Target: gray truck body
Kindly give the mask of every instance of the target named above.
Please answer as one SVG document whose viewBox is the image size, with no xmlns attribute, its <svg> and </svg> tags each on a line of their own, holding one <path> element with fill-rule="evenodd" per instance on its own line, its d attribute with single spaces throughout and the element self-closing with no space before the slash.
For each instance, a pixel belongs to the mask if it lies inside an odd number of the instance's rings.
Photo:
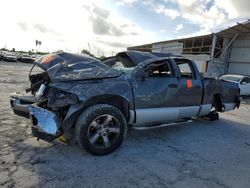
<svg viewBox="0 0 250 188">
<path fill-rule="evenodd" d="M 212 110 L 222 112 L 232 110 L 240 105 L 240 91 L 237 84 L 212 78 L 202 77 L 193 61 L 182 57 L 169 54 L 137 52 L 135 51 L 121 52 L 114 57 L 107 59 L 102 62 L 93 58 L 65 53 L 59 53 L 41 57 L 35 64 L 44 70 L 42 74 L 30 76 L 31 86 L 31 91 L 34 95 L 38 91 L 41 84 L 45 84 L 46 88 L 41 99 L 36 99 L 36 97 L 32 97 L 28 100 L 23 97 L 16 96 L 12 96 L 10 100 L 13 111 L 18 115 L 34 118 L 41 124 L 44 118 L 51 118 L 52 124 L 48 123 L 40 127 L 32 126 L 33 135 L 48 141 L 52 140 L 73 127 L 78 117 L 85 109 L 94 104 L 108 104 L 117 108 L 123 113 L 128 125 L 139 127 L 142 126 L 149 126 L 172 122 L 197 116 L 204 116 L 210 113 Z M 180 64 L 187 64 L 192 72 L 186 75 L 179 68 Z M 49 132 L 49 126 L 56 126 L 60 133 L 55 131 Z M 117 66 L 118 63 L 123 66 Z"/>
</svg>

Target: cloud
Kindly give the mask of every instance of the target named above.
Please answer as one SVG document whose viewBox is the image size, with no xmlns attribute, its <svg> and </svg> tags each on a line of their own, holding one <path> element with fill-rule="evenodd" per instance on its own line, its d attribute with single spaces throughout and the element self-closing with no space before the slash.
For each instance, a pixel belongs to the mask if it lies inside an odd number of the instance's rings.
<svg viewBox="0 0 250 188">
<path fill-rule="evenodd" d="M 94 5 L 93 9 L 93 13 L 94 13 L 98 16 L 104 18 L 108 18 L 109 14 L 110 14 L 108 10 L 101 8 L 95 5 Z"/>
<path fill-rule="evenodd" d="M 121 6 L 132 6 L 136 3 L 140 3 L 144 5 L 154 6 L 153 5 L 155 4 L 155 0 L 145 0 L 141 1 L 137 0 L 117 0 L 116 3 L 116 5 Z"/>
<path fill-rule="evenodd" d="M 99 43 L 104 44 L 108 46 L 110 46 L 116 48 L 126 48 L 132 45 L 131 43 L 126 43 L 116 42 L 104 41 L 100 39 L 97 39 L 99 40 L 95 40 Z"/>
<path fill-rule="evenodd" d="M 119 14 L 116 10 L 112 9 L 107 6 L 99 4 L 89 3 L 91 4 L 86 4 L 81 6 L 82 10 L 86 13 L 92 34 L 93 39 L 89 41 L 89 47 L 91 52 L 96 55 L 103 53 L 106 55 L 125 50 L 129 46 L 138 45 L 146 42 L 147 43 L 153 42 L 157 36 L 152 32 L 151 32 L 146 29 L 141 27 L 126 17 Z"/>
<path fill-rule="evenodd" d="M 111 17 L 111 12 L 94 4 L 90 7 L 85 7 L 87 6 L 83 7 L 88 10 L 90 14 L 89 19 L 92 24 L 92 28 L 94 33 L 97 35 L 102 35 L 118 37 L 130 35 L 140 35 L 140 33 L 137 28 L 137 27 L 133 22 L 117 17 L 117 15 L 112 15 Z"/>
<path fill-rule="evenodd" d="M 122 6 L 126 5 L 131 6 L 136 2 L 139 0 L 118 0 L 116 3 L 116 5 Z"/>
<path fill-rule="evenodd" d="M 214 4 L 219 7 L 227 13 L 229 19 L 235 18 L 242 18 L 249 17 L 250 15 L 249 8 L 250 10 L 250 1 L 248 0 L 222 0 L 224 1 L 218 0 L 214 0 Z"/>
<path fill-rule="evenodd" d="M 123 24 L 119 26 L 122 28 L 125 28 L 130 26 L 127 24 Z"/>
<path fill-rule="evenodd" d="M 228 15 L 224 9 L 214 1 L 218 1 L 223 2 L 219 0 L 190 0 L 186 1 L 180 0 L 166 0 L 164 1 L 158 2 L 154 1 L 154 3 L 148 3 L 148 4 L 154 12 L 159 13 L 157 14 L 162 14 L 173 19 L 180 18 L 184 19 L 190 23 L 194 25 L 196 25 L 200 27 L 200 29 L 199 33 L 203 33 L 204 34 L 210 32 L 217 26 L 223 23 L 228 17 Z M 184 27 L 180 25 L 179 26 L 176 30 L 177 31 L 181 30 Z M 224 0 L 223 3 L 224 5 Z"/>
<path fill-rule="evenodd" d="M 132 35 L 140 35 L 140 33 L 138 32 L 132 32 L 128 34 Z"/>
<path fill-rule="evenodd" d="M 179 16 L 180 16 L 179 12 L 177 10 L 173 9 L 166 8 L 164 5 L 159 5 L 154 7 L 155 12 L 159 14 L 162 13 L 167 16 L 173 19 L 174 19 Z"/>
<path fill-rule="evenodd" d="M 218 0 L 190 0 L 186 1 L 182 0 L 166 0 L 163 2 L 155 2 L 150 4 L 150 6 L 155 12 L 159 14 L 163 14 L 168 17 L 175 19 L 178 17 L 184 19 L 190 23 L 199 26 L 200 30 L 194 33 L 205 34 L 218 31 L 218 29 L 224 29 L 221 26 L 231 22 L 233 20 L 245 19 L 250 16 L 250 0 L 222 0 L 224 1 Z M 172 8 L 170 10 L 170 4 Z"/>
<path fill-rule="evenodd" d="M 28 29 L 28 27 L 26 23 L 24 22 L 19 22 L 17 23 L 20 28 L 24 31 L 27 31 Z"/>
<path fill-rule="evenodd" d="M 175 2 L 178 7 L 179 8 L 181 13 L 181 17 L 187 20 L 191 23 L 197 25 L 199 25 L 201 30 L 205 31 L 203 32 L 208 32 L 212 31 L 215 27 L 216 26 L 224 22 L 224 21 L 227 17 L 227 14 L 218 6 L 214 4 L 213 4 L 209 7 L 207 6 L 210 1 L 208 0 L 192 0 L 188 1 L 176 0 Z"/>
<path fill-rule="evenodd" d="M 94 33 L 98 35 L 106 35 L 121 36 L 125 34 L 121 29 L 109 22 L 105 19 L 99 16 L 95 17 L 90 17 L 90 21 L 92 22 L 93 30 Z"/>
<path fill-rule="evenodd" d="M 237 17 L 241 16 L 245 17 L 243 16 L 249 16 L 250 14 L 249 10 L 250 8 L 250 1 L 248 0 L 242 0 L 238 1 L 234 0 L 228 0 L 223 4 L 220 4 L 220 6 L 222 8 L 226 6 L 227 6 L 228 9 L 228 13 L 230 17 L 230 13 L 229 11 L 233 11 L 233 9 L 235 10 L 236 14 L 235 16 Z M 219 2 L 222 3 L 221 2 L 217 0 L 217 1 L 215 2 L 219 4 Z M 228 6 L 226 5 L 227 3 L 228 5 Z"/>
<path fill-rule="evenodd" d="M 25 1 L 15 0 L 10 0 L 1 2 L 1 7 L 0 16 L 7 19 L 0 20 L 3 26 L 5 27 L 1 28 L 0 42 L 2 46 L 6 44 L 10 48 L 14 47 L 19 50 L 30 50 L 35 48 L 34 41 L 37 39 L 42 41 L 42 51 L 56 51 L 60 49 L 73 52 L 79 52 L 83 49 L 88 49 L 89 45 L 96 55 L 98 54 L 98 49 L 103 49 L 105 55 L 123 50 L 125 50 L 126 45 L 138 45 L 144 43 L 149 43 L 154 41 L 159 37 L 153 32 L 154 28 L 150 28 L 142 27 L 140 20 L 137 19 L 133 22 L 128 16 L 118 10 L 125 7 L 115 7 L 115 5 L 111 5 L 110 1 L 98 0 L 92 0 L 86 1 L 78 0 L 74 1 L 60 0 L 60 8 L 58 8 L 58 2 L 47 0 L 39 1 L 29 0 Z M 45 11 L 44 14 L 37 14 L 37 7 Z M 139 4 L 139 1 L 127 1 L 127 4 L 131 2 L 133 6 Z M 98 42 L 95 40 L 99 37 L 103 42 Z M 9 14 L 9 10 L 13 10 L 14 14 Z"/>
<path fill-rule="evenodd" d="M 176 27 L 175 31 L 177 32 L 183 29 L 183 24 L 178 24 Z"/>
<path fill-rule="evenodd" d="M 92 24 L 92 28 L 94 33 L 98 35 L 104 35 L 119 36 L 117 37 L 121 36 L 125 35 L 125 34 L 122 29 L 111 21 L 110 16 L 110 12 L 107 10 L 99 7 L 95 5 L 91 5 L 93 6 L 88 8 L 90 14 L 89 19 Z"/>
<path fill-rule="evenodd" d="M 59 36 L 60 34 L 51 29 L 47 28 L 45 25 L 41 24 L 33 24 L 33 28 L 37 30 L 42 33 L 49 33 Z"/>
<path fill-rule="evenodd" d="M 90 7 L 87 5 L 82 5 L 82 8 L 87 9 L 85 10 L 90 11 Z"/>
</svg>

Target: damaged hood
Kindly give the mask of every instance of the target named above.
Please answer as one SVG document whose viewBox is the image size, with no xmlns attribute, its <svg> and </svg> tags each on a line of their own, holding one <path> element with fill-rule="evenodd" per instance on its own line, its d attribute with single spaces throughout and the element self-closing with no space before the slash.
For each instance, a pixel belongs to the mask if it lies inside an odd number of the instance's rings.
<svg viewBox="0 0 250 188">
<path fill-rule="evenodd" d="M 100 61 L 96 59 L 86 55 L 81 55 L 63 52 L 59 52 L 57 53 L 49 54 L 41 57 L 34 62 L 34 63 L 42 69 L 47 72 L 51 80 L 60 81 L 84 80 L 91 79 L 110 78 L 117 77 L 121 75 L 121 72 L 110 67 L 104 64 Z"/>
</svg>

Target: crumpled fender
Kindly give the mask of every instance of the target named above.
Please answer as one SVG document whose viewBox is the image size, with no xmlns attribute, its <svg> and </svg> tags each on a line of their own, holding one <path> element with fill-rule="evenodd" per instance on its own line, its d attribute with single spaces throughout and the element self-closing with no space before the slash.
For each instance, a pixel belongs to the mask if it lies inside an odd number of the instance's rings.
<svg viewBox="0 0 250 188">
<path fill-rule="evenodd" d="M 61 126 L 64 131 L 71 128 L 78 117 L 82 111 L 83 107 L 84 107 L 84 103 L 80 103 L 76 104 L 72 104 L 69 109 L 66 116 L 63 121 L 61 125 Z"/>
<path fill-rule="evenodd" d="M 30 112 L 30 114 L 34 116 L 35 117 L 37 121 L 37 125 L 34 126 L 36 126 L 43 131 L 48 134 L 55 135 L 57 134 L 59 128 L 59 124 L 56 117 L 55 113 L 52 112 L 43 108 L 38 107 L 30 105 L 28 108 L 29 108 Z"/>
</svg>

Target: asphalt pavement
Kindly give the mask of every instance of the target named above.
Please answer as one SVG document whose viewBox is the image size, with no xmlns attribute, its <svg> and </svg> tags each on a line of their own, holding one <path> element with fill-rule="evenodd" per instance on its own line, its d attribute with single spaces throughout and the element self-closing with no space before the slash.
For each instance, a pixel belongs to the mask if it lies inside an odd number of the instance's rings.
<svg viewBox="0 0 250 188">
<path fill-rule="evenodd" d="M 220 114 L 220 120 L 212 122 L 199 119 L 192 123 L 157 129 L 140 131 L 129 129 L 126 140 L 120 148 L 110 155 L 99 157 L 93 156 L 81 150 L 73 141 L 68 144 L 64 144 L 60 142 L 48 143 L 32 137 L 29 120 L 13 114 L 9 104 L 9 97 L 12 92 L 23 92 L 29 85 L 27 76 L 29 72 L 30 64 L 0 62 L 0 183 L 0 187 L 98 187 L 102 188 L 119 187 L 185 187 L 199 188 L 203 187 L 234 188 L 250 188 L 250 99 L 243 99 L 240 109 Z"/>
</svg>

